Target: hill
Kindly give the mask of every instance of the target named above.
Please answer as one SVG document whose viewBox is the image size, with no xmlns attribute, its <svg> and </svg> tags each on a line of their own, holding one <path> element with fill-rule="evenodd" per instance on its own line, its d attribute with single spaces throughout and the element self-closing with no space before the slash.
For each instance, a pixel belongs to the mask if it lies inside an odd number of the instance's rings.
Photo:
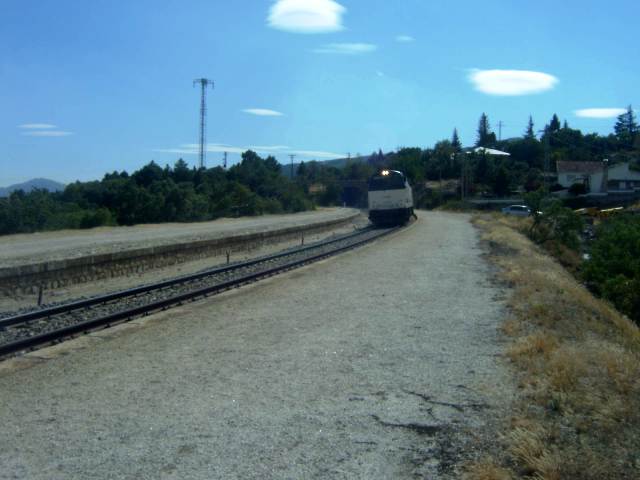
<svg viewBox="0 0 640 480">
<path fill-rule="evenodd" d="M 322 164 L 325 166 L 332 167 L 340 169 L 344 168 L 347 164 L 352 163 L 367 163 L 369 156 L 366 156 L 362 156 L 347 158 L 342 158 L 327 160 L 316 160 L 317 162 Z M 291 163 L 281 163 L 281 170 L 282 174 L 288 178 L 291 178 Z M 293 163 L 293 167 L 294 177 L 299 168 L 300 162 L 296 162 L 298 163 Z M 310 161 L 305 163 L 310 163 Z"/>
<path fill-rule="evenodd" d="M 64 184 L 48 179 L 42 178 L 35 178 L 37 179 L 32 179 L 25 182 L 4 187 L 0 187 L 0 197 L 6 197 L 16 190 L 22 190 L 27 193 L 35 189 L 43 189 L 52 192 L 64 190 L 65 186 Z"/>
</svg>

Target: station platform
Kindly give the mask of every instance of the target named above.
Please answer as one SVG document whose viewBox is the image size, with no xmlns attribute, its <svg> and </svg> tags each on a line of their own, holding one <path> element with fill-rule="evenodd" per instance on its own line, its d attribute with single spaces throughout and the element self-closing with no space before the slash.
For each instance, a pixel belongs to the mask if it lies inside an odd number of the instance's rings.
<svg viewBox="0 0 640 480">
<path fill-rule="evenodd" d="M 99 292 L 95 289 L 84 291 L 68 292 L 63 289 L 76 285 L 101 283 L 100 288 L 118 289 L 194 271 L 230 260 L 237 261 L 291 246 L 346 229 L 353 229 L 353 223 L 362 223 L 364 218 L 359 210 L 348 208 L 325 208 L 294 214 L 260 216 L 192 223 L 151 224 L 126 227 L 101 227 L 89 230 L 69 230 L 0 236 L 0 311 L 24 307 L 21 297 L 37 295 L 42 289 L 50 293 L 49 300 L 60 301 L 74 295 L 91 295 Z M 119 278 L 126 278 L 137 276 L 129 282 L 117 282 L 108 286 L 102 283 Z M 146 274 L 160 271 L 164 274 L 153 277 Z"/>
<path fill-rule="evenodd" d="M 149 224 L 127 227 L 100 227 L 88 230 L 65 230 L 0 236 L 0 269 L 38 263 L 72 259 L 95 255 L 122 252 L 143 247 L 156 247 L 174 244 L 216 239 L 244 234 L 275 231 L 295 227 L 312 226 L 328 222 L 352 219 L 359 214 L 359 210 L 347 208 L 326 208 L 313 211 L 282 215 L 269 215 L 231 219 L 225 218 L 207 222 L 187 223 Z"/>
</svg>

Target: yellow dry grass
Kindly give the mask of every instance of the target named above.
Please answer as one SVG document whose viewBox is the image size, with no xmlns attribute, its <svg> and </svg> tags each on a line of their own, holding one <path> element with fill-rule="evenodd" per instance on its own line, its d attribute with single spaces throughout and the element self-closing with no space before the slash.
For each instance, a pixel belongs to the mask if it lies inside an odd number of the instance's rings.
<svg viewBox="0 0 640 480">
<path fill-rule="evenodd" d="M 571 478 L 599 479 L 640 478 L 640 345 L 640 331 L 637 326 L 607 303 L 596 298 L 585 288 L 547 251 L 533 244 L 523 233 L 527 229 L 526 221 L 495 215 L 477 215 L 474 220 L 490 250 L 490 260 L 500 267 L 500 276 L 511 291 L 508 305 L 511 315 L 501 329 L 511 341 L 506 354 L 515 369 L 521 394 L 509 431 L 504 432 L 506 465 L 479 463 L 469 469 L 469 478 L 475 480 L 496 478 L 534 478 L 548 480 Z M 508 472 L 491 476 L 494 468 Z"/>
</svg>

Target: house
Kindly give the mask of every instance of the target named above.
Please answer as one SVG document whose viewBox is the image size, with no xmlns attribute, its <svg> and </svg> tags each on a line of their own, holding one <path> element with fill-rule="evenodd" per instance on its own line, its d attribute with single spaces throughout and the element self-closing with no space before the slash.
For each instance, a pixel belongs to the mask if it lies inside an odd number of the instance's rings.
<svg viewBox="0 0 640 480">
<path fill-rule="evenodd" d="M 488 155 L 501 156 L 510 156 L 510 153 L 494 149 L 483 147 L 476 147 L 474 148 L 469 150 L 465 153 L 483 153 Z"/>
<path fill-rule="evenodd" d="M 601 182 L 594 184 L 591 178 L 594 175 L 600 175 L 600 179 L 602 178 L 603 162 L 565 161 L 556 161 L 557 175 L 557 181 L 563 188 L 569 188 L 575 184 L 584 184 L 591 193 L 601 193 Z"/>
<path fill-rule="evenodd" d="M 630 169 L 630 164 L 627 162 L 610 165 L 605 171 L 607 187 L 608 192 L 615 193 L 625 193 L 640 192 L 640 171 Z M 598 179 L 594 179 L 596 182 Z"/>
<path fill-rule="evenodd" d="M 628 162 L 616 164 L 609 166 L 607 159 L 602 162 L 560 161 L 556 162 L 558 183 L 565 188 L 569 188 L 574 184 L 585 184 L 590 194 L 624 193 L 631 193 L 636 191 L 640 191 L 640 171 L 630 170 Z"/>
</svg>

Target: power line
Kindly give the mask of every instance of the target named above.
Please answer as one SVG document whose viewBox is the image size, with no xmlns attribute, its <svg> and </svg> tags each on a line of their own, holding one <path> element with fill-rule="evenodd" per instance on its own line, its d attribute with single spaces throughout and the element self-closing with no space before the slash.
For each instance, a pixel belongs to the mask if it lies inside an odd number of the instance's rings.
<svg viewBox="0 0 640 480">
<path fill-rule="evenodd" d="M 214 81 L 205 78 L 201 78 L 193 81 L 194 86 L 199 83 L 201 87 L 200 119 L 200 133 L 199 156 L 199 168 L 204 168 L 205 164 L 206 150 L 205 152 L 206 130 L 206 94 L 207 86 L 210 84 L 213 90 L 214 86 Z"/>
</svg>

